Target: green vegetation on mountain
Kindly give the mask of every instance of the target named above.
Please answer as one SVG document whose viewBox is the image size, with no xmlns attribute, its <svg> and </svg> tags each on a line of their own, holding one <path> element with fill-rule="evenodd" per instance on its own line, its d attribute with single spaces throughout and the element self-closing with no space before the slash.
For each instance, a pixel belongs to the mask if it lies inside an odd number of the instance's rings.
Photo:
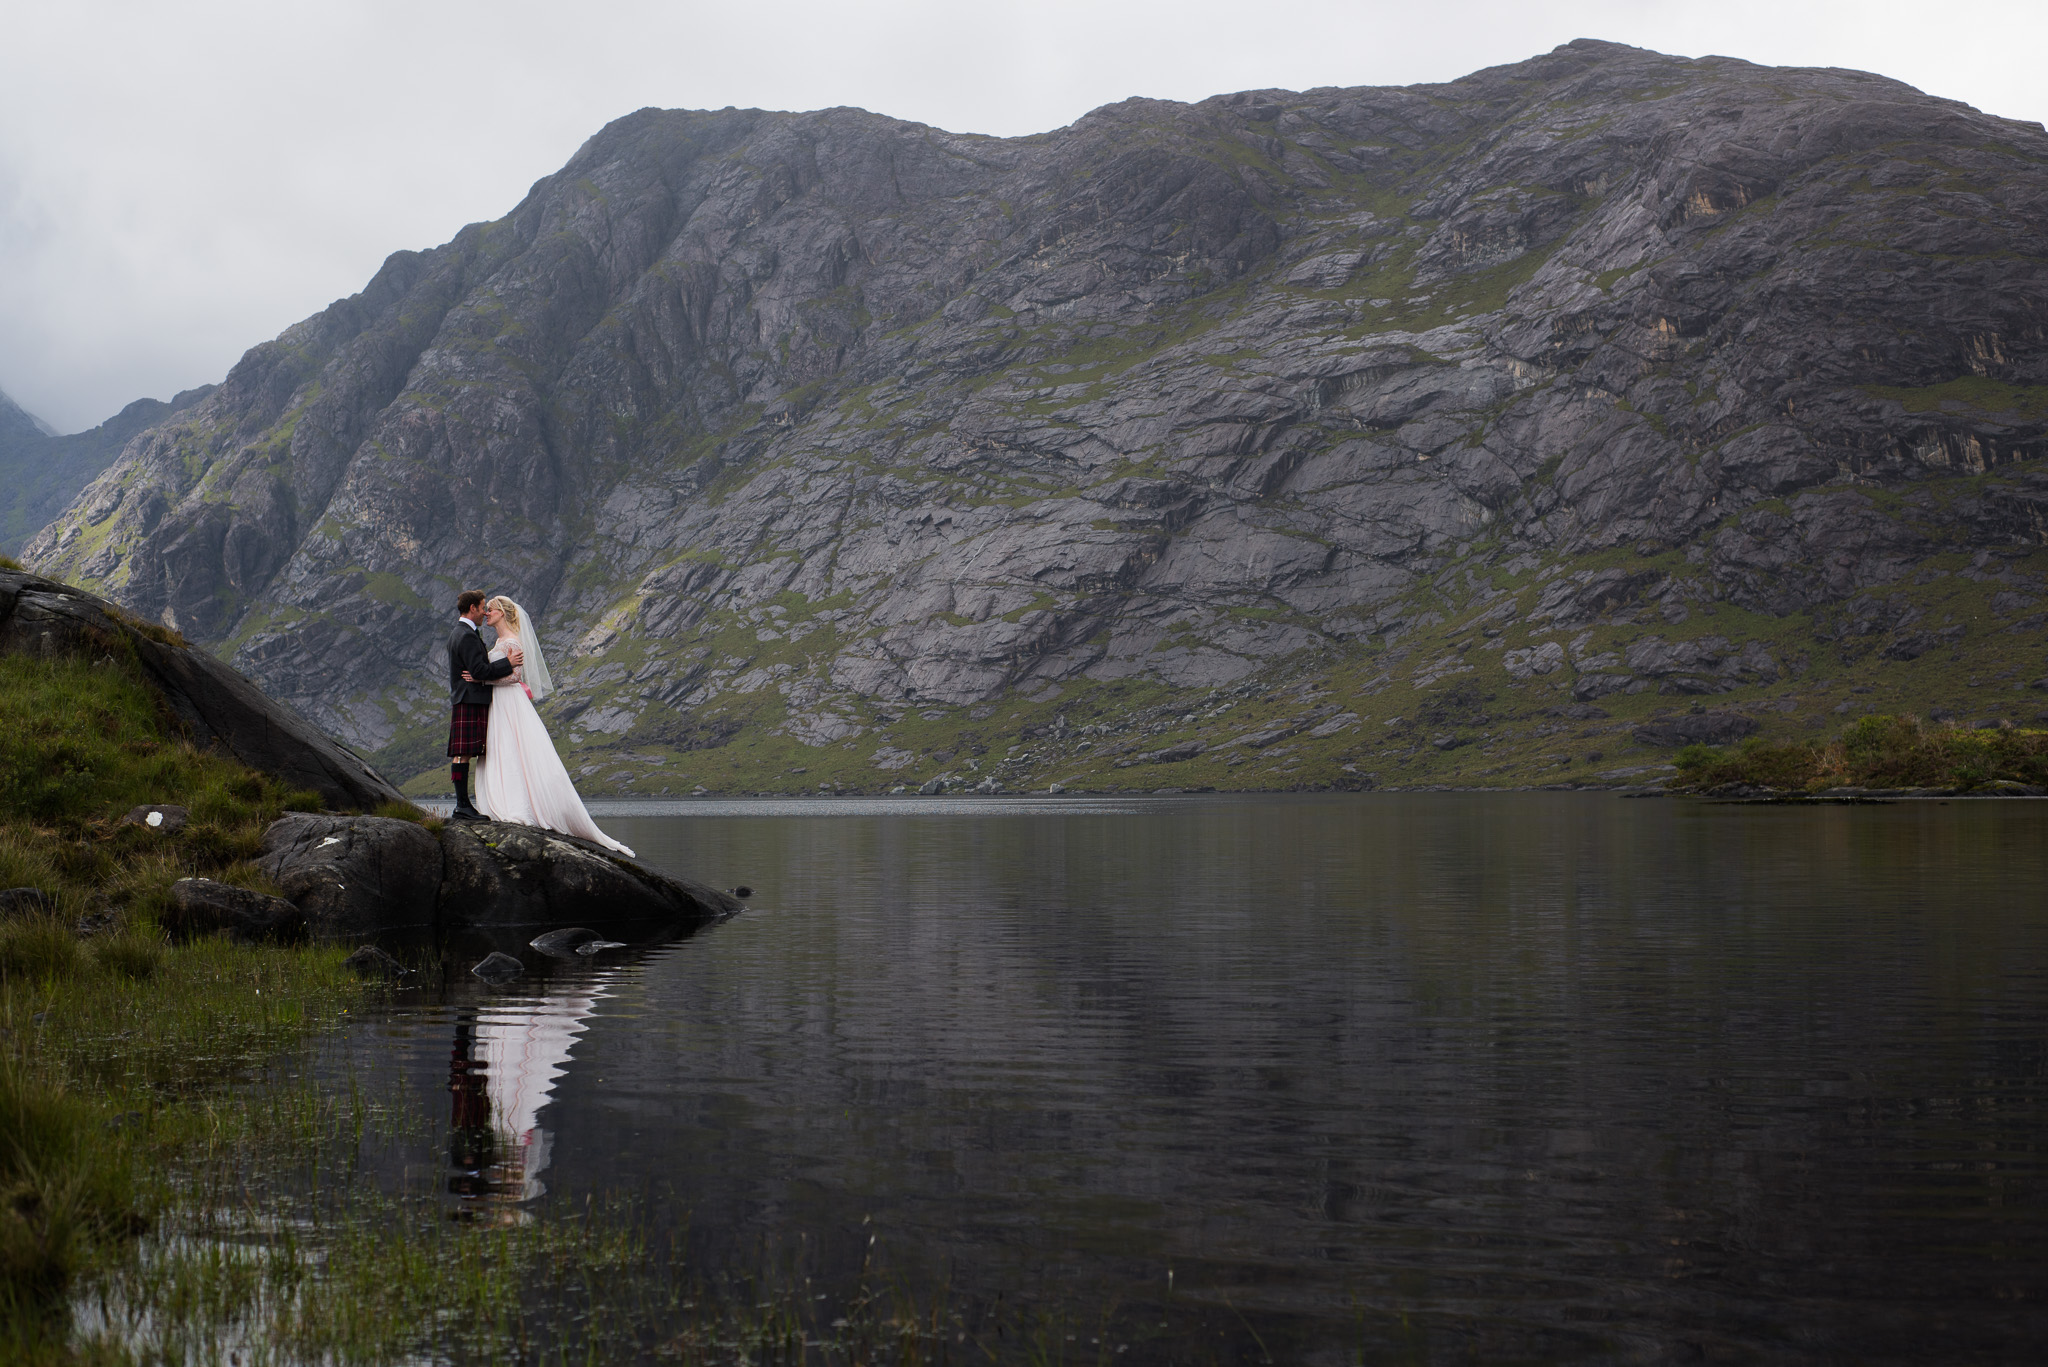
<svg viewBox="0 0 2048 1367">
<path fill-rule="evenodd" d="M 1831 743 L 1753 741 L 1733 753 L 1707 746 L 1690 746 L 1676 753 L 1680 788 L 1708 790 L 1734 785 L 1789 794 L 1816 794 L 1843 788 L 1879 790 L 1919 789 L 1994 793 L 2019 786 L 2048 792 L 2048 729 L 2003 727 L 1967 728 L 1951 723 L 1928 724 L 1913 716 L 1871 715 L 1858 720 Z"/>
</svg>

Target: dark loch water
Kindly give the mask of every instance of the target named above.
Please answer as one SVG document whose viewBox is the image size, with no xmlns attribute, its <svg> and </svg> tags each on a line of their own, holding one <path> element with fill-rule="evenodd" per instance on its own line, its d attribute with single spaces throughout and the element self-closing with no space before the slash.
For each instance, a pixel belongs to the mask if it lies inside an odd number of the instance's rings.
<svg viewBox="0 0 2048 1367">
<path fill-rule="evenodd" d="M 502 1138 L 473 1186 L 425 1142 L 417 1164 L 540 1218 L 593 1192 L 633 1194 L 706 1265 L 782 1256 L 829 1289 L 880 1257 L 904 1287 L 1077 1324 L 1080 1358 L 1180 1362 L 2038 1362 L 2048 1352 L 2048 802 L 1774 808 L 1568 794 L 1410 794 L 1320 798 L 708 803 L 600 812 L 605 825 L 661 867 L 757 891 L 748 914 L 679 943 L 572 964 L 512 989 L 429 992 L 352 1040 L 360 1066 L 436 1090 L 457 1058 L 456 1121 L 490 1112 Z"/>
</svg>

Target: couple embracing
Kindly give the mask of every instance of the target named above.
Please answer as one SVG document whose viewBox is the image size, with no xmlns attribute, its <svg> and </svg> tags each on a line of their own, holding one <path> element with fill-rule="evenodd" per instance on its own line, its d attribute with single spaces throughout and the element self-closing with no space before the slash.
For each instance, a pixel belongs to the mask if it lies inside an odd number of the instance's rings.
<svg viewBox="0 0 2048 1367">
<path fill-rule="evenodd" d="M 502 821 L 539 827 L 590 840 L 632 857 L 634 851 L 603 833 L 589 816 L 534 705 L 553 688 L 532 622 L 511 599 L 466 589 L 457 597 L 458 621 L 447 643 L 452 709 L 447 749 L 456 799 L 454 819 Z M 480 634 L 486 624 L 496 633 L 495 645 L 487 649 Z M 470 798 L 474 770 L 475 802 Z"/>
</svg>

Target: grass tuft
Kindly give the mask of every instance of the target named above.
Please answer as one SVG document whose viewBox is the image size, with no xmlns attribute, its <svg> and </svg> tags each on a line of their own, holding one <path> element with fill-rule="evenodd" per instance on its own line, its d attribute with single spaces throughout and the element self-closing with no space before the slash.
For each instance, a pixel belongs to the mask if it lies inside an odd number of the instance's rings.
<svg viewBox="0 0 2048 1367">
<path fill-rule="evenodd" d="M 439 832 L 445 825 L 445 821 L 408 801 L 396 800 L 379 805 L 372 814 L 379 817 L 402 820 L 418 824 L 431 831 Z"/>
<path fill-rule="evenodd" d="M 44 984 L 76 974 L 86 965 L 86 957 L 72 928 L 53 916 L 30 915 L 15 918 L 0 927 L 0 980 Z"/>
</svg>

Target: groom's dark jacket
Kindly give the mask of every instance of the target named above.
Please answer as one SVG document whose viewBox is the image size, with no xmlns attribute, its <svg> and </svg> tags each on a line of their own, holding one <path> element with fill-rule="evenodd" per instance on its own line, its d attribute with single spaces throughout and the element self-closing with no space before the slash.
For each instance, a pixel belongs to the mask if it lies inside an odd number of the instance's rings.
<svg viewBox="0 0 2048 1367">
<path fill-rule="evenodd" d="M 514 671 L 509 660 L 492 661 L 478 631 L 464 619 L 459 619 L 447 642 L 450 671 L 451 704 L 465 703 L 487 705 L 492 701 L 489 681 L 507 676 Z M 461 676 L 467 671 L 477 682 L 467 682 Z"/>
</svg>

